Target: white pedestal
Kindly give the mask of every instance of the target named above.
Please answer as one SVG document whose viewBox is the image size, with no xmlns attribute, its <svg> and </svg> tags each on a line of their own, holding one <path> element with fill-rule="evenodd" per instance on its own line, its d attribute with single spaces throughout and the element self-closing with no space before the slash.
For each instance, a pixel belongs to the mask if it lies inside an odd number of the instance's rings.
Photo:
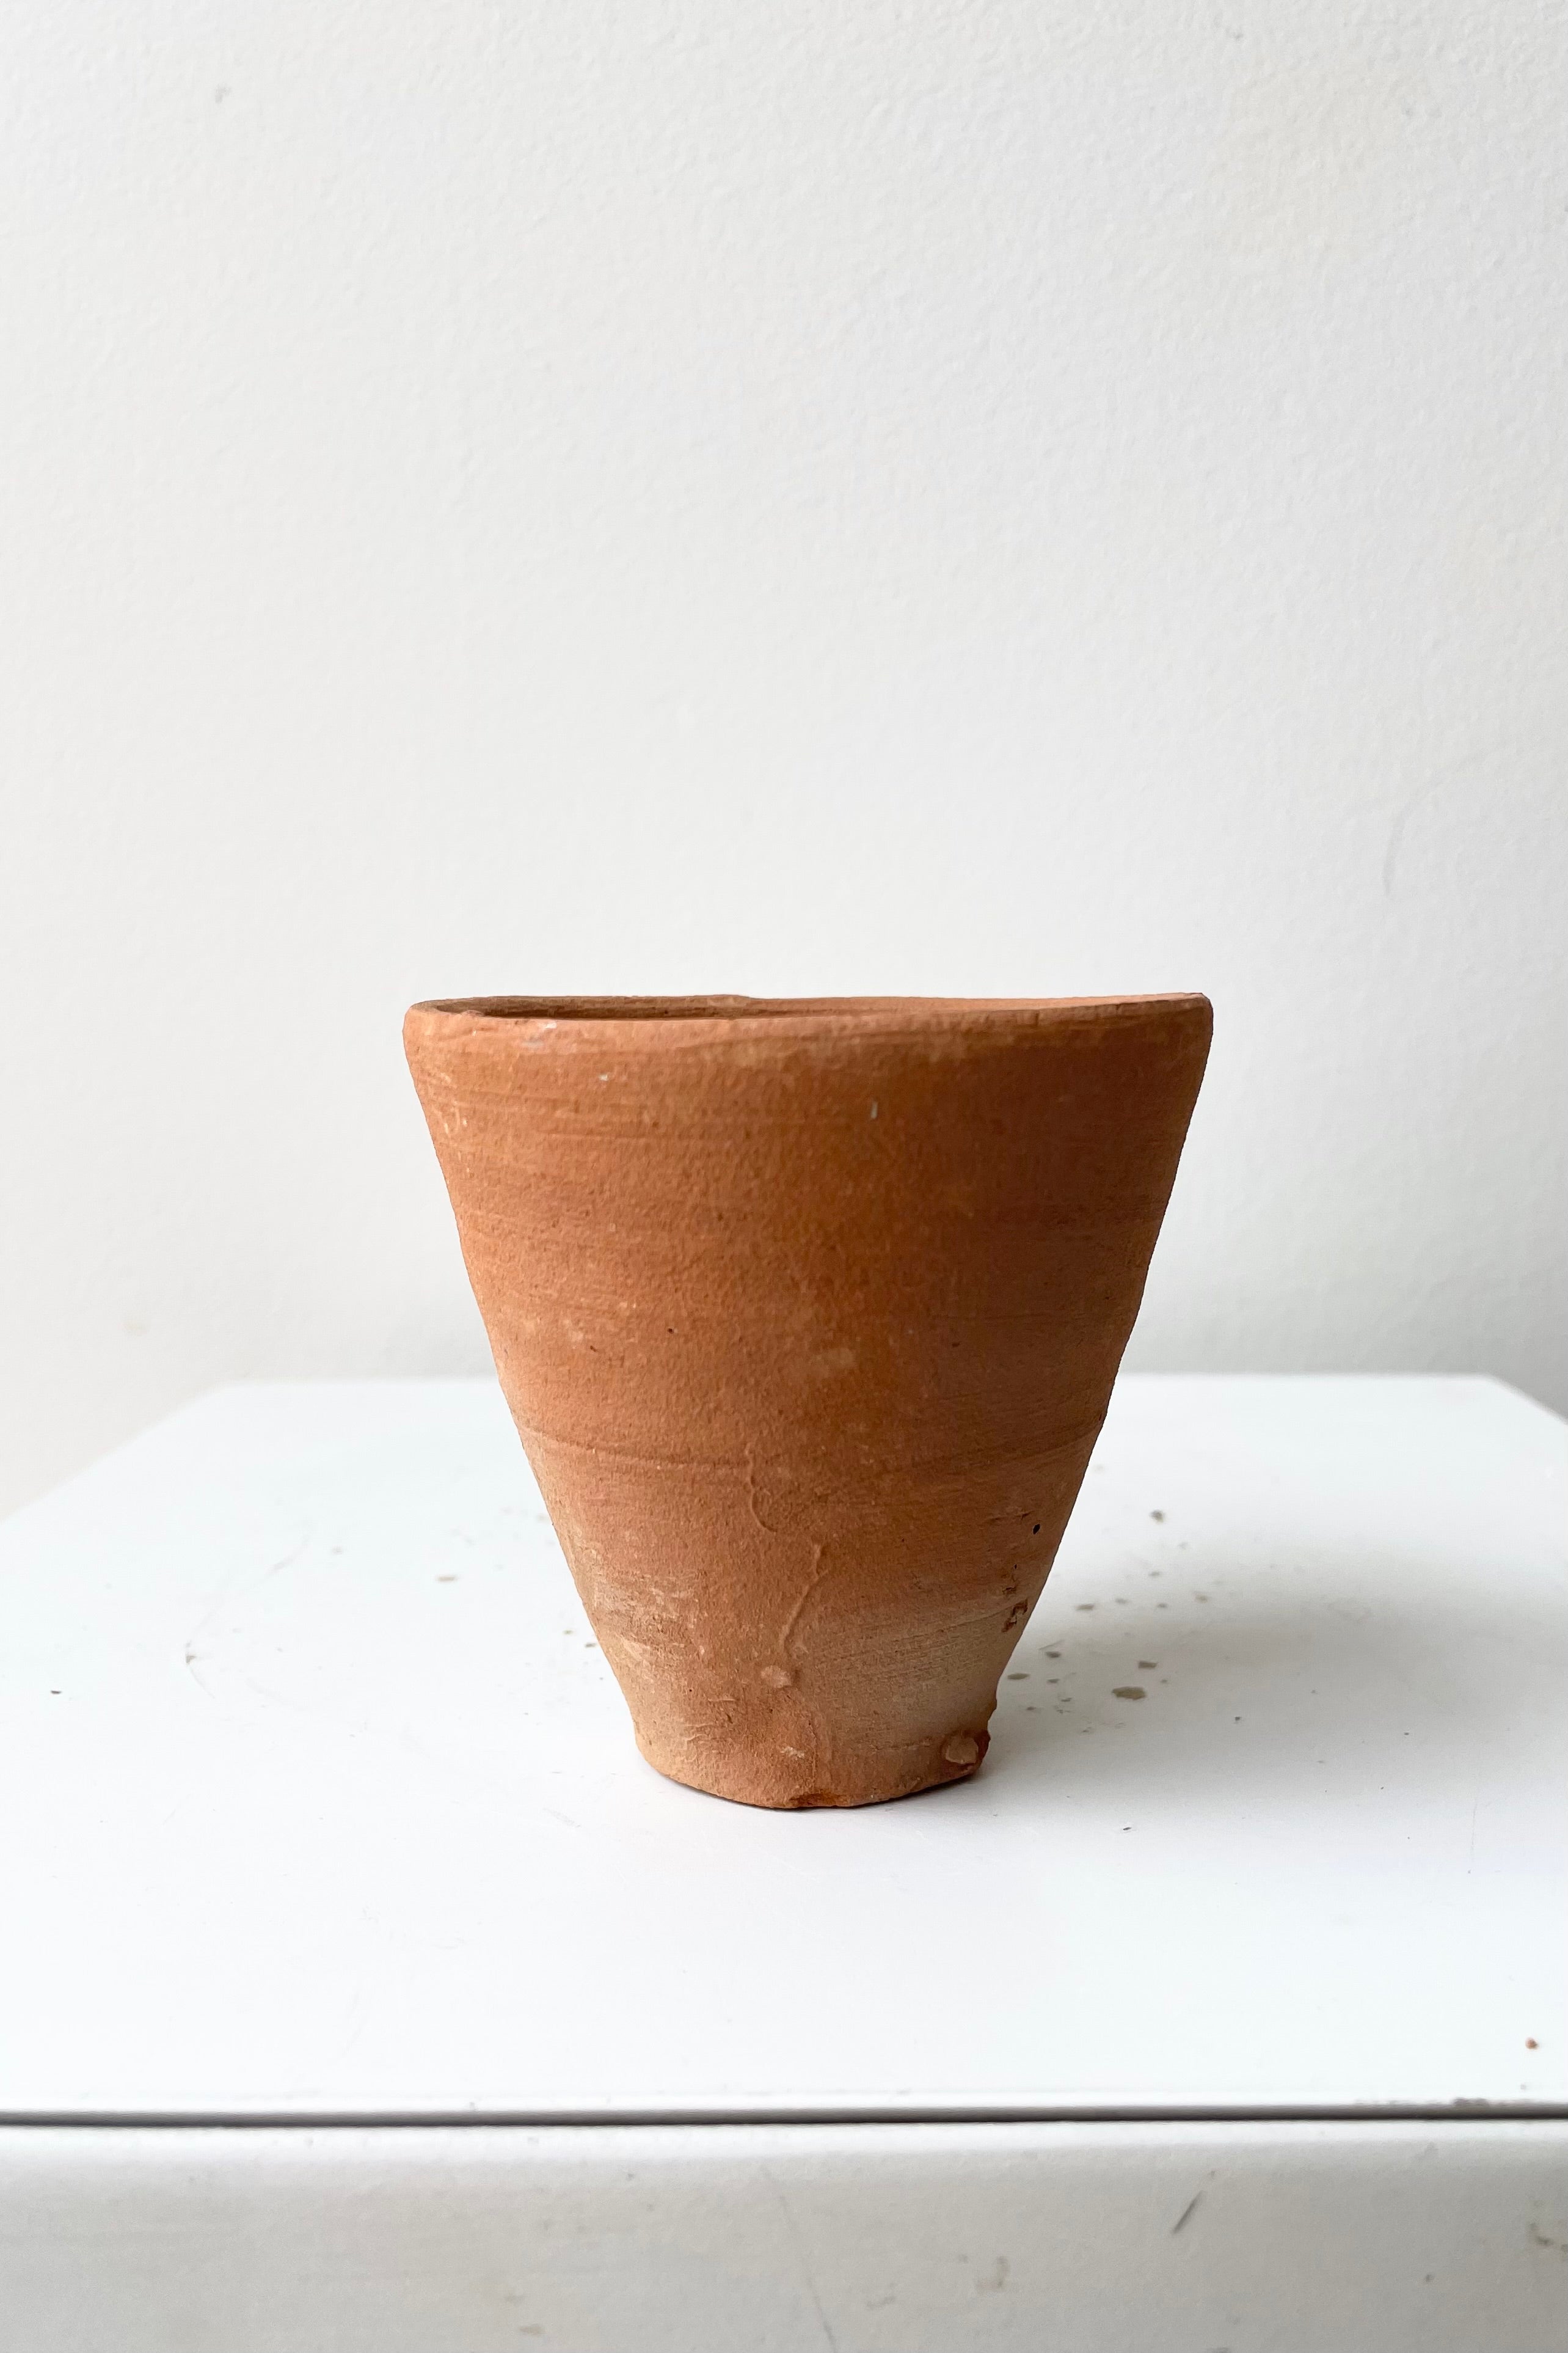
<svg viewBox="0 0 1568 2353">
<path fill-rule="evenodd" d="M 1568 2331 L 1568 1426 L 1492 1383 L 1404 1379 L 1142 1378 L 1125 1381 L 974 1783 L 859 1813 L 761 1814 L 676 1788 L 642 1765 L 495 1389 L 473 1383 L 256 1387 L 206 1398 L 0 1529 L 1 1872 L 9 1904 L 0 1972 L 0 2309 L 26 2353 L 437 2353 L 540 2345 L 584 2353 L 930 2352 L 1544 2353 Z"/>
</svg>

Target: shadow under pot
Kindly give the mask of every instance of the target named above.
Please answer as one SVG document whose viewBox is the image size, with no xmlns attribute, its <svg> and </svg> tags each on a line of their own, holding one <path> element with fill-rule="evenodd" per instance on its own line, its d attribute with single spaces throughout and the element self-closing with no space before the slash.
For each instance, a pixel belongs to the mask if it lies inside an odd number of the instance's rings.
<svg viewBox="0 0 1568 2353">
<path fill-rule="evenodd" d="M 415 1006 L 405 1039 L 503 1388 L 597 1639 L 627 1699 L 643 1756 L 676 1781 L 774 1809 L 866 1804 L 971 1776 L 984 1757 L 998 1682 L 1043 1588 L 1088 1464 L 1134 1319 L 1205 1063 L 1212 1018 L 1205 997 L 1178 996 L 1051 1001 L 475 998 Z"/>
</svg>

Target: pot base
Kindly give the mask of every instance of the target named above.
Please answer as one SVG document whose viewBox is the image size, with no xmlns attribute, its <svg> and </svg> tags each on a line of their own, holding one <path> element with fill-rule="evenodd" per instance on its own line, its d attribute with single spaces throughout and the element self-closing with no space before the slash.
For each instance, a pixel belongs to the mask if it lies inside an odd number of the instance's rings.
<svg viewBox="0 0 1568 2353">
<path fill-rule="evenodd" d="M 984 1725 L 976 1730 L 953 1733 L 944 1741 L 921 1745 L 926 1752 L 917 1763 L 903 1750 L 895 1767 L 885 1754 L 841 1757 L 829 1771 L 802 1776 L 799 1761 L 785 1754 L 773 1759 L 749 1745 L 705 1752 L 700 1765 L 657 1749 L 638 1731 L 636 1736 L 640 1754 L 662 1777 L 707 1795 L 773 1811 L 856 1808 L 889 1802 L 973 1778 L 985 1756 L 991 1736 Z"/>
</svg>

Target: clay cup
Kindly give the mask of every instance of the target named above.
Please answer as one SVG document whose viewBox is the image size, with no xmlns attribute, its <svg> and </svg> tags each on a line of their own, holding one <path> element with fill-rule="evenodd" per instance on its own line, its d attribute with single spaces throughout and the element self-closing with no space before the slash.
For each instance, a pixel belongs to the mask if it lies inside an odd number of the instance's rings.
<svg viewBox="0 0 1568 2353">
<path fill-rule="evenodd" d="M 1045 1001 L 480 998 L 416 1005 L 404 1037 L 502 1386 L 598 1641 L 627 1699 L 643 1756 L 677 1782 L 753 1805 L 795 1809 L 874 1803 L 973 1775 L 984 1756 L 999 1679 L 1041 1592 L 1087 1468 L 1138 1308 L 1207 1057 L 1212 1015 L 1202 996 Z"/>
</svg>

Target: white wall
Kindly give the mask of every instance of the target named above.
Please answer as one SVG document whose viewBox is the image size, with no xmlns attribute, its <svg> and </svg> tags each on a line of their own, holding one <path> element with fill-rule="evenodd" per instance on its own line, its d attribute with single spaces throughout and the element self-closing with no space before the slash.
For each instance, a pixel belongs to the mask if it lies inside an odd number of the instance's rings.
<svg viewBox="0 0 1568 2353">
<path fill-rule="evenodd" d="M 1143 1366 L 1484 1368 L 1568 1408 L 1564 1019 L 1568 71 L 1556 5 L 892 0 L 10 0 L 0 19 L 0 237 L 3 1092 L 0 1446 L 6 1500 L 35 1491 L 209 1382 L 242 1375 L 479 1369 L 488 1362 L 397 1040 L 406 1000 L 479 989 L 1057 992 L 1201 985 L 1216 1001 L 1217 1049 L 1134 1353 Z"/>
</svg>

